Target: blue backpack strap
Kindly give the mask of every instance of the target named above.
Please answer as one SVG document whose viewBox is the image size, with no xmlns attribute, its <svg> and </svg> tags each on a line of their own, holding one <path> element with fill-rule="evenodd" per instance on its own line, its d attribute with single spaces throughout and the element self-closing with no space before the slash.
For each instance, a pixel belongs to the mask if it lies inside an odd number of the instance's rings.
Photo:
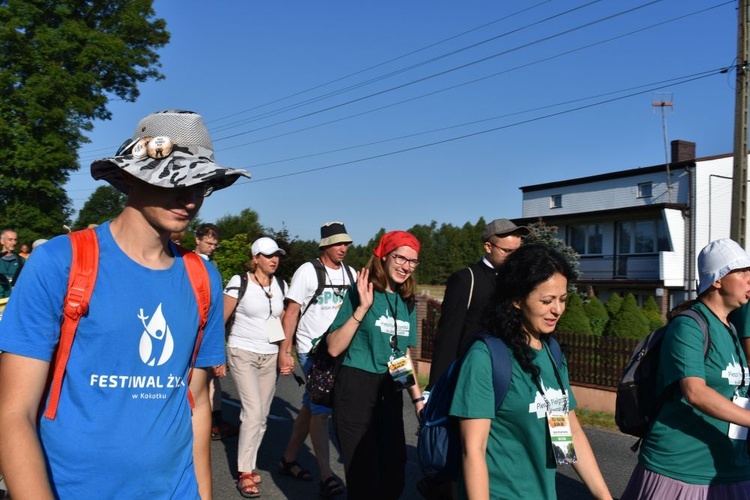
<svg viewBox="0 0 750 500">
<path fill-rule="evenodd" d="M 512 369 L 512 365 L 507 345 L 502 339 L 492 336 L 487 332 L 477 333 L 477 338 L 485 343 L 489 350 L 492 364 L 493 380 L 493 385 L 495 397 L 495 405 L 496 411 L 501 407 L 510 385 Z M 553 336 L 545 336 L 546 340 L 552 356 L 558 368 L 562 367 L 563 353 L 559 343 Z"/>
<path fill-rule="evenodd" d="M 547 335 L 545 338 L 551 354 L 559 370 L 562 366 L 563 354 L 560 344 L 552 335 Z"/>
<path fill-rule="evenodd" d="M 492 365 L 493 382 L 493 386 L 495 397 L 495 405 L 496 411 L 500 408 L 509 388 L 511 380 L 512 365 L 507 345 L 504 341 L 499 338 L 493 336 L 486 332 L 483 332 L 477 335 L 477 338 L 485 343 L 489 351 Z"/>
</svg>

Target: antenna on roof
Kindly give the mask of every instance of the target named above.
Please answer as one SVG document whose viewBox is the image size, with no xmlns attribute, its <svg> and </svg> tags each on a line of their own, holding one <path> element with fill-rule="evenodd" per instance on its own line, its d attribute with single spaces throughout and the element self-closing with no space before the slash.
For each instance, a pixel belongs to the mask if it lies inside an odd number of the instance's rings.
<svg viewBox="0 0 750 500">
<path fill-rule="evenodd" d="M 665 159 L 667 183 L 668 202 L 672 203 L 671 179 L 670 170 L 670 164 L 668 150 L 667 123 L 666 120 L 666 108 L 673 108 L 672 92 L 654 92 L 652 100 L 652 105 L 655 114 L 657 112 L 657 108 L 661 110 L 662 123 L 664 146 Z"/>
</svg>

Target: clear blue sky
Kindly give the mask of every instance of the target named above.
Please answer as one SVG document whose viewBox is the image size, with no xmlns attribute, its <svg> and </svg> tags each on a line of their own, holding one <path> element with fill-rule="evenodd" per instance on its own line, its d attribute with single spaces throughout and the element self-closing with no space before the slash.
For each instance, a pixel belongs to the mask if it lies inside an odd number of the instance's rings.
<svg viewBox="0 0 750 500">
<path fill-rule="evenodd" d="M 82 169 L 71 176 L 67 189 L 77 210 L 100 184 L 91 179 L 87 169 L 93 159 L 111 155 L 144 115 L 160 109 L 187 109 L 201 113 L 209 125 L 219 164 L 250 169 L 253 177 L 207 198 L 199 217 L 208 222 L 249 207 L 259 213 L 261 224 L 279 230 L 284 224 L 293 236 L 318 240 L 320 223 L 342 219 L 356 243 L 366 243 L 380 228 L 403 229 L 432 221 L 457 225 L 478 220 L 521 216 L 521 186 L 665 163 L 661 114 L 655 113 L 651 101 L 665 99 L 653 92 L 671 92 L 674 106 L 667 114 L 668 139 L 696 141 L 698 156 L 732 153 L 735 73 L 717 74 L 720 68 L 733 66 L 736 52 L 737 3 L 718 0 L 578 0 L 511 2 L 466 0 L 396 1 L 238 1 L 156 0 L 156 15 L 166 19 L 172 41 L 160 52 L 165 80 L 144 83 L 137 103 L 111 102 L 112 121 L 97 122 L 89 143 L 80 150 Z"/>
</svg>

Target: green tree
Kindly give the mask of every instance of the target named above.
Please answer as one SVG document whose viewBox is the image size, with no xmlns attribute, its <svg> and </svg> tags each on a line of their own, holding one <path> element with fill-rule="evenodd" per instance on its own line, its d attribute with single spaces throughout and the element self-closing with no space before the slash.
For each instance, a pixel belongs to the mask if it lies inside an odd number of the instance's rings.
<svg viewBox="0 0 750 500">
<path fill-rule="evenodd" d="M 250 259 L 250 243 L 247 234 L 237 234 L 230 238 L 222 240 L 220 245 L 214 253 L 213 257 L 217 265 L 223 280 L 225 285 L 233 275 L 240 274 L 247 270 L 246 264 Z"/>
<path fill-rule="evenodd" d="M 242 209 L 239 215 L 225 215 L 214 222 L 219 229 L 221 240 L 230 239 L 239 234 L 244 234 L 248 237 L 248 242 L 251 243 L 260 237 L 266 235 L 266 231 L 260 223 L 258 213 L 248 208 Z M 195 230 L 197 225 L 193 228 L 191 224 L 191 229 Z"/>
<path fill-rule="evenodd" d="M 6 226 L 25 228 L 29 234 L 21 233 L 28 239 L 32 234 L 47 237 L 60 233 L 63 225 L 69 222 L 72 211 L 64 186 L 71 172 L 78 169 L 78 148 L 88 140 L 82 133 L 93 129 L 93 119 L 106 120 L 112 118 L 107 106 L 110 97 L 133 102 L 139 95 L 138 84 L 152 78 L 160 79 L 158 50 L 170 40 L 164 19 L 155 19 L 151 0 L 0 0 L 0 91 L 3 97 L 0 101 L 0 209 Z"/>
<path fill-rule="evenodd" d="M 665 323 L 660 311 L 657 305 L 653 296 L 649 296 L 644 305 L 642 309 L 642 312 L 647 319 L 648 320 L 649 328 L 652 331 L 664 325 Z"/>
<path fill-rule="evenodd" d="M 589 320 L 593 334 L 598 335 L 602 335 L 609 319 L 609 316 L 604 305 L 596 296 L 589 297 L 588 302 L 584 304 L 584 310 Z"/>
<path fill-rule="evenodd" d="M 623 299 L 616 293 L 612 293 L 607 300 L 604 305 L 608 313 L 610 318 L 614 317 L 621 308 Z"/>
<path fill-rule="evenodd" d="M 605 335 L 626 338 L 635 338 L 639 339 L 645 337 L 650 331 L 648 321 L 637 305 L 634 295 L 632 293 L 628 293 L 622 303 L 622 307 L 612 318 L 609 322 L 605 330 Z"/>
<path fill-rule="evenodd" d="M 111 186 L 107 185 L 98 187 L 86 202 L 79 213 L 76 221 L 74 225 L 74 229 L 81 229 L 86 227 L 90 224 L 100 224 L 117 216 L 125 207 L 126 195 Z"/>
<path fill-rule="evenodd" d="M 584 305 L 579 295 L 575 293 L 569 293 L 564 313 L 559 320 L 556 326 L 556 330 L 562 332 L 571 333 L 592 334 L 592 329 L 588 318 L 584 310 Z"/>
<path fill-rule="evenodd" d="M 558 251 L 564 256 L 572 268 L 577 278 L 580 274 L 579 270 L 580 264 L 580 257 L 576 251 L 561 239 L 557 237 L 558 229 L 556 226 L 548 226 L 540 219 L 539 221 L 528 225 L 529 233 L 524 239 L 524 244 L 541 244 Z M 575 285 L 569 283 L 569 291 L 574 294 L 576 290 Z"/>
</svg>

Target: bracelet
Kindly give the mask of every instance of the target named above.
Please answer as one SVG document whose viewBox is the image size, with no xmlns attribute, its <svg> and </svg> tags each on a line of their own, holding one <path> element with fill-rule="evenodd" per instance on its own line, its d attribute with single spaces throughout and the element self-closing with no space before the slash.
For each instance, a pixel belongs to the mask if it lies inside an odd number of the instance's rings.
<svg viewBox="0 0 750 500">
<path fill-rule="evenodd" d="M 354 314 L 352 312 L 351 318 L 355 320 L 358 324 L 361 324 L 362 321 L 356 318 Z"/>
<path fill-rule="evenodd" d="M 415 404 L 420 403 L 418 402 L 423 402 L 425 399 L 424 395 L 419 397 L 414 399 L 412 399 L 412 403 Z"/>
</svg>

